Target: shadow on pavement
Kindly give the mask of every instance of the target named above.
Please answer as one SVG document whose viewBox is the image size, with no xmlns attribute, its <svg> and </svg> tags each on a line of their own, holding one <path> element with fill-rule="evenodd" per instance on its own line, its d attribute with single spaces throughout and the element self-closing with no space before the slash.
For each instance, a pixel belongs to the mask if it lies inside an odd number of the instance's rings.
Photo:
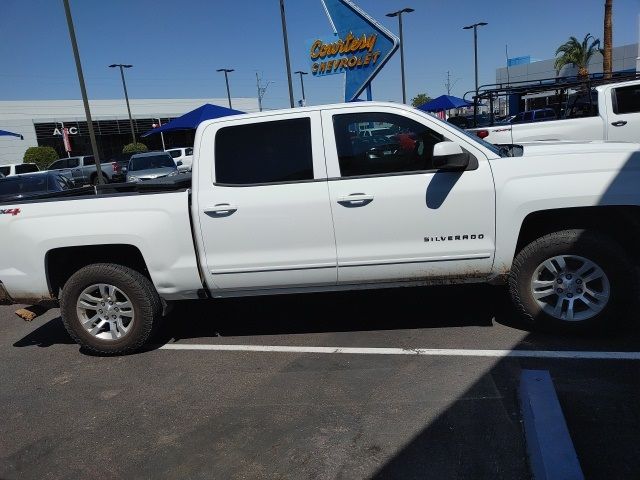
<svg viewBox="0 0 640 480">
<path fill-rule="evenodd" d="M 75 342 L 71 339 L 66 330 L 60 317 L 56 317 L 40 326 L 24 337 L 13 344 L 14 347 L 27 347 L 31 346 L 48 347 L 58 344 L 74 344 Z"/>
<path fill-rule="evenodd" d="M 172 312 L 166 320 L 157 338 L 160 343 L 193 338 L 317 333 L 392 330 L 424 328 L 461 327 L 492 327 L 494 319 L 509 308 L 501 288 L 479 285 L 471 286 L 417 288 L 396 288 L 388 290 L 252 297 L 176 303 Z"/>
</svg>

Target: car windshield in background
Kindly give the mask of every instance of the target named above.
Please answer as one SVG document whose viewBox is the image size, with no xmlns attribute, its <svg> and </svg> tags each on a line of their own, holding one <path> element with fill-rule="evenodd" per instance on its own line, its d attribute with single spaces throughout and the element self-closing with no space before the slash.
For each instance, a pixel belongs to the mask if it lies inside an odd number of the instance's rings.
<svg viewBox="0 0 640 480">
<path fill-rule="evenodd" d="M 0 195 L 17 195 L 29 193 L 43 192 L 47 191 L 47 175 L 25 175 L 18 177 L 11 177 L 0 180 Z"/>
<path fill-rule="evenodd" d="M 162 154 L 164 155 L 156 155 L 139 157 L 135 158 L 131 158 L 129 168 L 130 171 L 137 171 L 153 169 L 159 168 L 176 167 L 175 163 L 170 156 Z"/>
</svg>

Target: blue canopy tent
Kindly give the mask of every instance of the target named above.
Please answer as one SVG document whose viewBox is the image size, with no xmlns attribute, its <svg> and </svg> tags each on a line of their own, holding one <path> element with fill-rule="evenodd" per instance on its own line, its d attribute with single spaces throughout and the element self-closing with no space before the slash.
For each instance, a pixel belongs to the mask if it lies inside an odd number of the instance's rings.
<svg viewBox="0 0 640 480">
<path fill-rule="evenodd" d="M 210 104 L 205 104 L 161 126 L 144 133 L 140 137 L 145 137 L 157 133 L 174 131 L 179 130 L 185 130 L 196 129 L 200 123 L 206 120 L 245 113 L 245 112 Z"/>
<path fill-rule="evenodd" d="M 20 134 L 18 134 L 3 130 L 0 130 L 0 136 L 11 136 L 18 137 L 22 140 L 23 140 L 23 136 Z"/>
<path fill-rule="evenodd" d="M 474 104 L 458 97 L 446 95 L 442 95 L 432 100 L 417 107 L 419 109 L 426 112 L 437 112 L 444 111 L 456 108 L 471 106 Z"/>
</svg>

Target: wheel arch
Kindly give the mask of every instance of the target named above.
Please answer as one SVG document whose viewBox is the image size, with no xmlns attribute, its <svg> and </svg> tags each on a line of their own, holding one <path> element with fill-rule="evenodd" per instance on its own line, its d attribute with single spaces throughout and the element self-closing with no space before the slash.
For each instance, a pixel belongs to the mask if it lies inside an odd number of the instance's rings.
<svg viewBox="0 0 640 480">
<path fill-rule="evenodd" d="M 97 245 L 64 247 L 49 250 L 45 256 L 45 273 L 49 290 L 52 296 L 58 297 L 59 292 L 71 275 L 81 268 L 94 263 L 113 263 L 128 267 L 140 273 L 152 281 L 147 265 L 141 252 L 136 246 L 125 244 L 101 244 Z"/>
<path fill-rule="evenodd" d="M 636 263 L 640 263 L 640 252 L 635 247 L 640 240 L 640 206 L 614 205 L 607 205 L 603 206 L 574 207 L 537 211 L 529 213 L 523 220 L 520 228 L 515 250 L 514 257 L 529 243 L 542 236 L 556 231 L 579 228 L 600 231 L 609 235 L 620 244 Z"/>
</svg>

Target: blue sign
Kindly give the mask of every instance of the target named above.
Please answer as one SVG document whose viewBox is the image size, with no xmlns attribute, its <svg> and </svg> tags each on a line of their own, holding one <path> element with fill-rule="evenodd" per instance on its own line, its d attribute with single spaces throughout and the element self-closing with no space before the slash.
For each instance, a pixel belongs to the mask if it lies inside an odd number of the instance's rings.
<svg viewBox="0 0 640 480">
<path fill-rule="evenodd" d="M 357 6 L 349 0 L 321 0 L 335 34 L 332 39 L 318 39 L 312 42 L 310 46 L 311 71 L 314 76 L 320 76 L 338 73 L 345 73 L 345 101 L 352 101 L 357 99 L 397 49 L 399 45 L 399 39 Z"/>
<path fill-rule="evenodd" d="M 529 56 L 519 56 L 521 57 L 508 58 L 507 61 L 507 65 L 508 67 L 525 64 L 530 64 L 531 62 L 531 57 Z"/>
</svg>

